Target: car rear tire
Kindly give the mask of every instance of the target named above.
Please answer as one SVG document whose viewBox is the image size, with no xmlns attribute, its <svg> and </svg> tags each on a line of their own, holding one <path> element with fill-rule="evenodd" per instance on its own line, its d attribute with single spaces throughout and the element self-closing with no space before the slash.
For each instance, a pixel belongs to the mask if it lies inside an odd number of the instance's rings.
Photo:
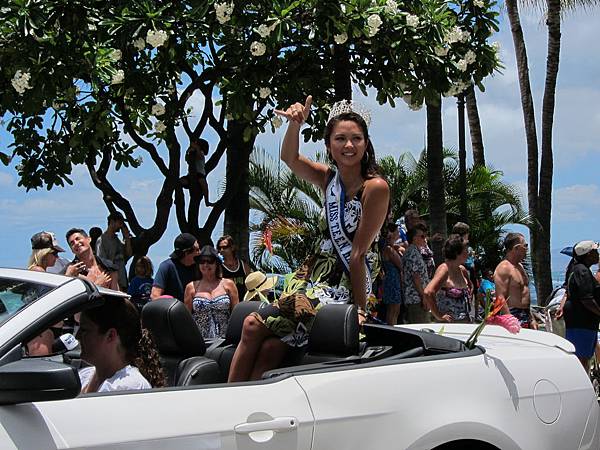
<svg viewBox="0 0 600 450">
<path fill-rule="evenodd" d="M 446 443 L 436 447 L 432 450 L 501 450 L 495 446 L 486 442 L 472 439 L 465 439 L 463 440 L 459 440 Z"/>
</svg>

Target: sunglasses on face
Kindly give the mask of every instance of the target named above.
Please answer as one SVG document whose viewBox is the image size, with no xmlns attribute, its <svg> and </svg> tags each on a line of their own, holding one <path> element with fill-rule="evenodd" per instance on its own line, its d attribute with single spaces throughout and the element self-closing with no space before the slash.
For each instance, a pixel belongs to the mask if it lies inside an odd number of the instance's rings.
<svg viewBox="0 0 600 450">
<path fill-rule="evenodd" d="M 200 259 L 198 263 L 199 265 L 208 264 L 215 264 L 216 262 L 216 260 L 211 258 L 212 259 Z"/>
</svg>

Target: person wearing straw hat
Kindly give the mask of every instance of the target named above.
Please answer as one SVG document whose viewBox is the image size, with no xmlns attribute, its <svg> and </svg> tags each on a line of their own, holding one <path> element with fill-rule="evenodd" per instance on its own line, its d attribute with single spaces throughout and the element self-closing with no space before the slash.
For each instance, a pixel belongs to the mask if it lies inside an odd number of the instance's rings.
<svg viewBox="0 0 600 450">
<path fill-rule="evenodd" d="M 243 301 L 258 300 L 268 300 L 268 296 L 264 295 L 276 285 L 278 280 L 277 276 L 273 276 L 269 277 L 265 274 L 259 271 L 255 271 L 248 275 L 245 280 L 246 291 Z"/>
</svg>

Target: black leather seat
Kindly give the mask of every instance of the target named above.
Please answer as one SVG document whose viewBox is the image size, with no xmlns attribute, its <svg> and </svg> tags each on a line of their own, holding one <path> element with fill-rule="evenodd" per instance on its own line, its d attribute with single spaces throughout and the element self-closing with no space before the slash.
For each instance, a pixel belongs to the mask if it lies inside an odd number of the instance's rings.
<svg viewBox="0 0 600 450">
<path fill-rule="evenodd" d="M 216 342 L 207 349 L 206 356 L 216 361 L 224 378 L 225 382 L 228 375 L 231 363 L 235 350 L 241 339 L 243 325 L 244 319 L 251 313 L 257 311 L 263 302 L 257 301 L 245 301 L 239 303 L 233 308 L 228 325 L 225 339 L 219 342 Z"/>
<path fill-rule="evenodd" d="M 302 364 L 310 364 L 324 362 L 359 354 L 359 331 L 357 309 L 355 305 L 349 304 L 327 304 L 320 308 L 315 317 L 315 319 L 309 335 L 307 352 L 302 359 Z"/>
<path fill-rule="evenodd" d="M 144 327 L 150 330 L 157 345 L 162 365 L 166 373 L 168 385 L 173 386 L 195 385 L 222 382 L 222 377 L 218 366 L 215 361 L 204 356 L 206 348 L 203 338 L 187 307 L 178 300 L 170 298 L 161 298 L 145 304 L 142 311 L 142 323 Z"/>
</svg>

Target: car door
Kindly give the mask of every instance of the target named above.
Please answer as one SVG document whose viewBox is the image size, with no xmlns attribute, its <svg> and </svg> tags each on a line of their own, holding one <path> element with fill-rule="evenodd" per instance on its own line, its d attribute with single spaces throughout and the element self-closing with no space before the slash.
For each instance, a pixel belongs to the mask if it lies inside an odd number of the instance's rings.
<svg viewBox="0 0 600 450">
<path fill-rule="evenodd" d="M 69 400 L 33 403 L 0 407 L 0 447 L 24 449 L 76 448 L 163 449 L 190 449 L 307 450 L 311 448 L 313 419 L 305 394 L 293 377 L 265 382 L 206 387 L 176 388 L 134 392 L 87 395 Z"/>
</svg>

